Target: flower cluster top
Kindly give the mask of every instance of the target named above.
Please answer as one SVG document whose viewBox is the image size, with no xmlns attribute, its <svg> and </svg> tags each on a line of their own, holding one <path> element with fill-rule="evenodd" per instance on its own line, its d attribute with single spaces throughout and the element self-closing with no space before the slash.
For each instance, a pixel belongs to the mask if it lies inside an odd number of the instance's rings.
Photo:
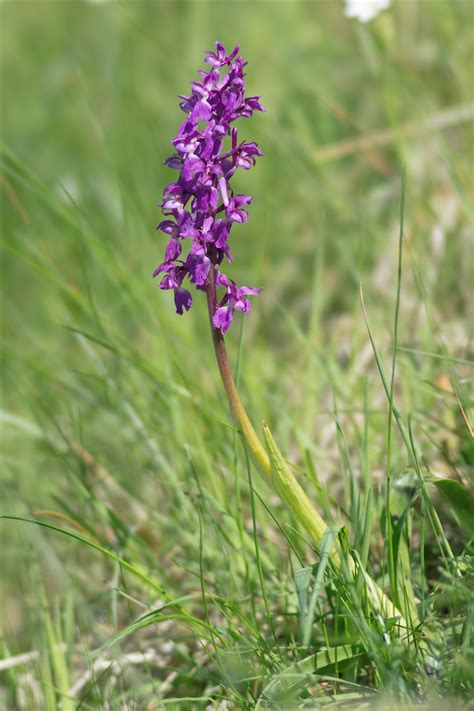
<svg viewBox="0 0 474 711">
<path fill-rule="evenodd" d="M 249 295 L 257 295 L 261 288 L 239 287 L 219 269 L 224 257 L 231 263 L 232 257 L 228 244 L 229 233 L 234 222 L 242 223 L 248 220 L 247 206 L 251 203 L 252 196 L 234 193 L 229 183 L 237 168 L 250 169 L 262 154 L 256 142 L 238 142 L 237 129 L 231 124 L 241 117 L 250 117 L 254 111 L 264 111 L 258 96 L 245 97 L 244 70 L 245 62 L 239 54 L 239 45 L 229 55 L 222 44 L 217 41 L 215 52 L 208 51 L 204 61 L 211 66 L 208 70 L 199 70 L 200 82 L 192 82 L 191 96 L 180 96 L 180 107 L 188 115 L 172 143 L 176 152 L 164 163 L 180 172 L 177 181 L 166 186 L 163 193 L 162 210 L 166 218 L 157 227 L 169 237 L 163 263 L 157 267 L 153 276 L 163 275 L 159 285 L 161 289 L 173 289 L 177 313 L 182 314 L 184 309 L 189 310 L 192 304 L 192 295 L 183 285 L 186 278 L 199 289 L 205 291 L 208 285 L 210 269 L 214 270 L 216 287 L 223 289 L 223 296 L 219 296 L 213 319 L 214 326 L 224 333 L 229 327 L 236 309 L 246 313 L 250 310 Z M 183 240 L 190 240 L 189 254 L 183 258 Z"/>
</svg>

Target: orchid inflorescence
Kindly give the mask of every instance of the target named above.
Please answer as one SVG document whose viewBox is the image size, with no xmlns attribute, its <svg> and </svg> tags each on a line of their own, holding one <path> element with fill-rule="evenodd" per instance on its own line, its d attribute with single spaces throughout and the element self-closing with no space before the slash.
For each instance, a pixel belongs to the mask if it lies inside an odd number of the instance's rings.
<svg viewBox="0 0 474 711">
<path fill-rule="evenodd" d="M 234 194 L 229 182 L 238 167 L 249 170 L 262 154 L 256 142 L 238 142 L 237 129 L 230 125 L 240 117 L 250 117 L 254 111 L 265 111 L 257 96 L 245 97 L 244 68 L 247 64 L 239 54 L 239 45 L 228 55 L 223 45 L 217 41 L 215 52 L 208 51 L 204 61 L 211 66 L 209 70 L 199 70 L 201 82 L 192 82 L 191 96 L 180 96 L 180 107 L 188 115 L 172 143 L 176 151 L 164 164 L 180 171 L 177 181 L 166 186 L 163 193 L 162 210 L 166 218 L 157 227 L 169 237 L 164 260 L 154 272 L 153 277 L 163 274 L 159 287 L 164 290 L 173 289 L 177 314 L 191 308 L 193 295 L 182 285 L 187 276 L 198 290 L 205 291 L 209 288 L 211 270 L 213 270 L 212 286 L 225 289 L 224 295 L 217 301 L 212 318 L 214 327 L 224 334 L 231 324 L 235 310 L 247 313 L 251 306 L 248 296 L 260 293 L 261 289 L 237 285 L 221 271 L 220 266 L 225 257 L 231 263 L 232 256 L 228 243 L 229 234 L 234 222 L 241 223 L 248 221 L 247 206 L 253 201 L 250 195 Z M 185 238 L 192 240 L 187 258 L 182 258 L 182 242 Z M 225 145 L 225 138 L 230 136 L 230 146 Z"/>
</svg>

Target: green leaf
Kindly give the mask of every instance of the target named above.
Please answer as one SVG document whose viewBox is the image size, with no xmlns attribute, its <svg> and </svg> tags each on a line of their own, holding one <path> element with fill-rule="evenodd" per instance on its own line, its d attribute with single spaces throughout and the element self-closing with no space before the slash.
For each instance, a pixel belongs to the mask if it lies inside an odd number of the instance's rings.
<svg viewBox="0 0 474 711">
<path fill-rule="evenodd" d="M 335 540 L 340 530 L 336 528 L 327 528 L 324 534 L 321 545 L 320 556 L 320 562 L 317 569 L 314 585 L 308 607 L 308 611 L 304 622 L 303 631 L 303 646 L 308 646 L 310 642 L 315 610 L 324 582 L 326 569 L 329 562 L 331 553 L 334 546 Z"/>
<path fill-rule="evenodd" d="M 358 647 L 346 645 L 341 645 L 336 647 L 329 647 L 298 662 L 289 666 L 277 675 L 273 677 L 263 690 L 255 708 L 256 711 L 264 709 L 267 702 L 280 703 L 285 703 L 287 708 L 289 703 L 297 700 L 298 696 L 306 690 L 314 676 L 331 674 L 337 666 L 339 672 L 342 667 L 346 668 L 361 661 L 366 654 Z"/>
<path fill-rule="evenodd" d="M 307 611 L 307 607 L 308 589 L 310 584 L 312 571 L 312 566 L 308 566 L 297 571 L 295 575 L 295 584 L 298 602 L 300 625 L 301 630 L 303 633 L 304 622 Z"/>
<path fill-rule="evenodd" d="M 298 482 L 278 447 L 267 424 L 263 421 L 262 429 L 271 466 L 272 479 L 278 493 L 300 525 L 303 531 L 308 534 L 316 548 L 319 551 L 324 533 L 328 526 L 314 507 L 307 495 Z"/>
</svg>

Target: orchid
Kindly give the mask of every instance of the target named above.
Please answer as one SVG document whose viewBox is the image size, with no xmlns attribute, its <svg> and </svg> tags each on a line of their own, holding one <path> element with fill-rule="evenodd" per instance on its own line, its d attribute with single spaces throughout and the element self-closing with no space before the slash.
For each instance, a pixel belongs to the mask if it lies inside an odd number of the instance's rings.
<svg viewBox="0 0 474 711">
<path fill-rule="evenodd" d="M 262 423 L 264 447 L 241 401 L 231 369 L 223 336 L 231 325 L 235 311 L 248 313 L 252 305 L 248 297 L 259 295 L 261 288 L 239 286 L 220 269 L 223 260 L 232 261 L 228 240 L 233 224 L 247 222 L 251 195 L 235 194 L 230 185 L 230 180 L 237 168 L 250 169 L 262 154 L 256 142 L 238 142 L 237 129 L 230 126 L 238 117 L 250 117 L 255 110 L 264 111 L 257 96 L 246 98 L 243 68 L 246 64 L 239 55 L 238 46 L 228 55 L 223 45 L 217 42 L 215 52 L 208 52 L 205 61 L 212 66 L 210 72 L 200 71 L 202 82 L 193 82 L 191 96 L 180 96 L 182 109 L 188 115 L 173 142 L 176 153 L 165 161 L 166 165 L 180 171 L 179 179 L 164 188 L 162 207 L 165 218 L 157 227 L 169 237 L 164 260 L 156 269 L 153 276 L 161 275 L 160 288 L 174 291 L 176 312 L 181 315 L 192 307 L 192 295 L 182 284 L 187 278 L 198 290 L 206 292 L 211 330 L 217 362 L 233 415 L 239 426 L 249 453 L 261 473 L 272 482 L 280 496 L 319 550 L 323 544 L 328 526 L 312 503 L 279 450 L 266 423 Z M 398 617 L 405 624 L 399 611 L 372 579 L 367 576 L 366 586 L 376 607 L 383 605 L 391 617 Z M 330 554 L 331 563 L 337 570 L 341 565 L 341 556 L 334 549 Z M 190 239 L 190 248 L 186 257 L 182 258 L 182 243 Z M 356 569 L 351 558 L 347 568 L 355 575 Z M 226 150 L 224 143 L 226 136 L 231 138 L 231 147 Z"/>
<path fill-rule="evenodd" d="M 214 327 L 224 334 L 231 324 L 235 310 L 248 313 L 252 303 L 245 297 L 260 294 L 261 288 L 239 287 L 222 272 L 221 265 L 224 260 L 233 261 L 228 239 L 233 224 L 247 222 L 251 195 L 235 194 L 229 182 L 238 168 L 249 170 L 263 154 L 255 142 L 238 141 L 238 130 L 231 125 L 240 117 L 248 118 L 256 111 L 265 111 L 258 96 L 245 96 L 244 68 L 246 64 L 239 52 L 238 44 L 229 55 L 221 42 L 216 42 L 215 51 L 208 51 L 204 61 L 210 65 L 210 70 L 199 70 L 201 82 L 193 81 L 190 96 L 180 95 L 180 107 L 187 115 L 172 143 L 176 152 L 165 161 L 166 166 L 180 171 L 178 179 L 165 187 L 161 206 L 165 219 L 157 226 L 169 239 L 163 262 L 154 270 L 153 277 L 161 276 L 159 287 L 164 290 L 174 290 L 176 312 L 181 315 L 192 307 L 192 295 L 182 284 L 187 278 L 198 290 L 206 291 L 219 285 L 225 287 L 225 293 L 215 305 L 212 317 Z M 182 259 L 183 241 L 190 239 L 189 255 Z M 230 140 L 230 147 L 226 147 L 226 138 Z"/>
</svg>

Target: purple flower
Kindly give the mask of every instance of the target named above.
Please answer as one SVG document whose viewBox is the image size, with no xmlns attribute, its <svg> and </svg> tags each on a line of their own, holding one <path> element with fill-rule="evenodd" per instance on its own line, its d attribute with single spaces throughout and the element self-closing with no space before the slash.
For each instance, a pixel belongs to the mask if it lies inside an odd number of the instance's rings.
<svg viewBox="0 0 474 711">
<path fill-rule="evenodd" d="M 210 259 L 207 256 L 199 254 L 199 255 L 191 253 L 186 260 L 185 267 L 189 275 L 190 281 L 200 288 L 207 284 L 208 277 L 211 265 Z"/>
<path fill-rule="evenodd" d="M 254 288 L 243 286 L 238 288 L 234 281 L 230 280 L 223 274 L 219 272 L 216 282 L 217 287 L 221 286 L 225 288 L 226 292 L 219 302 L 213 317 L 213 323 L 215 327 L 220 329 L 222 333 L 225 333 L 232 321 L 235 309 L 245 313 L 249 313 L 251 306 L 251 302 L 245 297 L 249 295 L 257 295 L 263 290 L 260 288 Z"/>
<path fill-rule="evenodd" d="M 251 196 L 245 195 L 237 195 L 231 199 L 228 203 L 226 207 L 226 214 L 229 219 L 234 222 L 238 222 L 242 223 L 248 221 L 248 212 L 241 207 L 244 205 L 249 205 L 252 200 Z"/>
<path fill-rule="evenodd" d="M 221 43 L 216 42 L 215 51 L 206 52 L 205 62 L 210 66 L 209 70 L 199 70 L 200 81 L 191 82 L 191 95 L 180 95 L 180 105 L 186 116 L 172 144 L 176 152 L 164 162 L 169 167 L 179 171 L 178 179 L 164 188 L 161 207 L 166 218 L 157 226 L 169 239 L 164 259 L 152 276 L 162 275 L 159 287 L 165 290 L 173 289 L 177 314 L 181 314 L 192 307 L 192 295 L 181 285 L 186 278 L 200 290 L 206 290 L 209 285 L 209 275 L 213 269 L 217 289 L 224 288 L 225 292 L 218 302 L 213 317 L 213 325 L 224 333 L 229 327 L 236 309 L 246 314 L 250 309 L 249 295 L 257 295 L 262 289 L 238 286 L 220 271 L 223 260 L 232 261 L 228 240 L 233 223 L 246 223 L 249 215 L 245 208 L 253 201 L 250 195 L 235 195 L 229 181 L 238 168 L 249 170 L 263 154 L 255 142 L 238 141 L 238 131 L 232 124 L 240 117 L 250 117 L 254 111 L 264 111 L 258 97 L 245 97 L 244 68 L 246 64 L 239 54 L 239 45 L 229 54 Z M 182 241 L 187 239 L 190 245 L 187 257 L 181 257 L 183 249 Z M 231 148 L 225 147 L 225 142 L 230 142 Z"/>
<path fill-rule="evenodd" d="M 172 238 L 169 242 L 166 249 L 165 254 L 165 258 L 167 263 L 171 262 L 179 257 L 181 250 L 181 245 L 178 239 Z"/>
<path fill-rule="evenodd" d="M 231 54 L 227 56 L 224 46 L 220 42 L 216 42 L 216 52 L 214 53 L 210 51 L 206 52 L 207 56 L 204 61 L 214 66 L 220 67 L 226 64 L 231 63 L 234 58 L 238 53 L 240 48 L 239 45 L 236 46 Z"/>
<path fill-rule="evenodd" d="M 179 315 L 183 315 L 183 308 L 188 311 L 191 307 L 192 303 L 192 296 L 188 290 L 181 288 L 176 288 L 174 292 L 174 298 L 176 307 L 176 311 Z"/>
</svg>

